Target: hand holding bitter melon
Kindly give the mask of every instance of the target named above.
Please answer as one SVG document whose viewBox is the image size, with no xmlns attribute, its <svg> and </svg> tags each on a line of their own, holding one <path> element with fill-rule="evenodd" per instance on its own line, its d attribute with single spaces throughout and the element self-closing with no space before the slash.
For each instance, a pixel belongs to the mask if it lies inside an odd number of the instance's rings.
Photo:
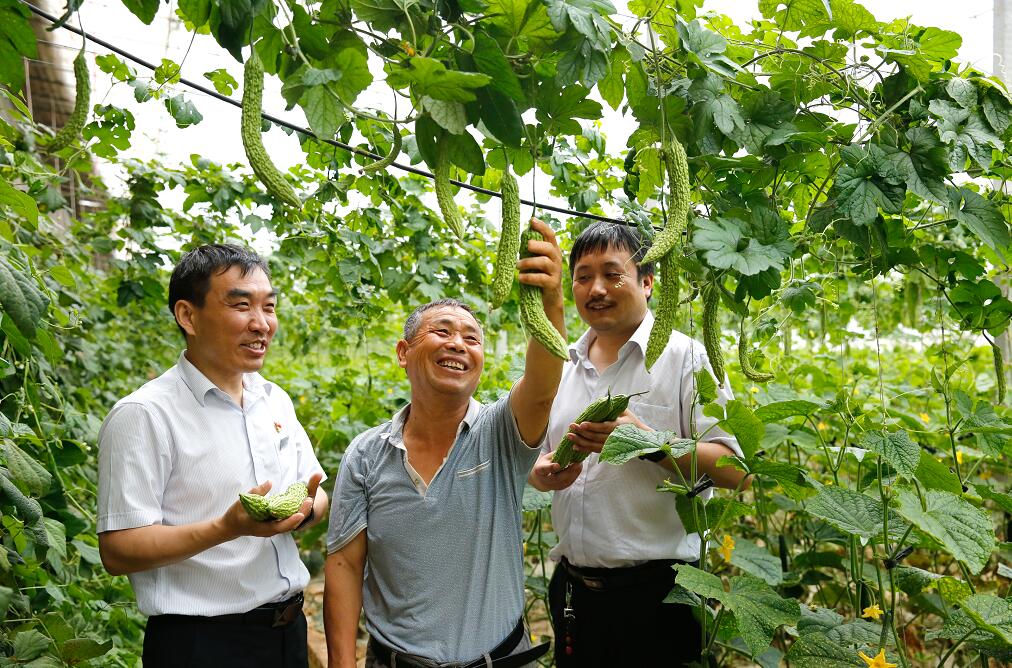
<svg viewBox="0 0 1012 668">
<path fill-rule="evenodd" d="M 286 519 L 297 512 L 308 495 L 308 486 L 300 481 L 289 486 L 285 492 L 268 497 L 251 493 L 240 493 L 239 497 L 242 505 L 253 519 L 260 521 Z"/>
<path fill-rule="evenodd" d="M 519 268 L 520 296 L 520 315 L 524 330 L 551 354 L 564 360 L 569 360 L 568 345 L 564 336 L 546 315 L 550 311 L 557 312 L 558 318 L 562 317 L 561 253 L 551 228 L 542 221 L 531 219 L 531 226 L 521 235 Z M 532 244 L 537 252 L 532 252 Z"/>
<path fill-rule="evenodd" d="M 632 397 L 642 393 L 627 395 L 618 394 L 613 396 L 609 391 L 608 395 L 593 402 L 584 409 L 574 420 L 575 425 L 585 422 L 598 423 L 611 422 L 616 420 L 625 412 Z M 573 463 L 582 462 L 591 453 L 586 449 L 577 449 L 567 433 L 561 440 L 553 454 L 552 461 L 564 468 Z"/>
</svg>

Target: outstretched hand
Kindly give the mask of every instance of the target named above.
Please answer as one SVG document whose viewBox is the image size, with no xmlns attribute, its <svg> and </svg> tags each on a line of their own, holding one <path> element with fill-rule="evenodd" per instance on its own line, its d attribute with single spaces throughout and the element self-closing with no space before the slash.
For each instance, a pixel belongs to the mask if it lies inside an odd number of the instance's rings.
<svg viewBox="0 0 1012 668">
<path fill-rule="evenodd" d="M 249 536 L 268 537 L 289 532 L 299 527 L 309 515 L 313 507 L 316 494 L 322 479 L 322 473 L 315 473 L 310 478 L 307 484 L 307 496 L 303 501 L 298 511 L 289 517 L 281 520 L 270 520 L 262 521 L 253 519 L 238 500 L 225 512 L 221 519 L 226 532 L 232 537 Z M 272 489 L 272 482 L 268 480 L 250 489 L 248 493 L 252 494 L 265 495 Z"/>
<path fill-rule="evenodd" d="M 552 461 L 552 453 L 547 453 L 539 456 L 530 474 L 531 481 L 535 488 L 545 491 L 556 491 L 565 489 L 572 485 L 582 472 L 582 463 L 574 463 L 565 468 Z"/>
<path fill-rule="evenodd" d="M 602 422 L 583 422 L 570 424 L 567 436 L 573 444 L 575 450 L 587 453 L 600 453 L 609 436 L 621 424 L 632 424 L 644 430 L 651 429 L 641 422 L 635 414 L 626 409 L 619 417 L 612 421 Z"/>
</svg>

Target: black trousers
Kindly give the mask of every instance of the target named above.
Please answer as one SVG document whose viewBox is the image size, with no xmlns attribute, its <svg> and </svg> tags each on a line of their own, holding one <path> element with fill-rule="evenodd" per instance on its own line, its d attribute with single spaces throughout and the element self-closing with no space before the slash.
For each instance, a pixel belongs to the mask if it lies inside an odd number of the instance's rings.
<svg viewBox="0 0 1012 668">
<path fill-rule="evenodd" d="M 699 660 L 701 649 L 700 627 L 689 606 L 662 603 L 674 584 L 675 570 L 661 567 L 648 581 L 632 585 L 591 589 L 570 576 L 562 564 L 558 564 L 549 585 L 549 602 L 555 636 L 555 658 L 557 668 L 673 667 L 686 665 Z M 576 621 L 567 624 L 564 618 L 567 585 L 571 586 L 570 606 Z M 607 571 L 624 569 L 592 569 L 607 581 Z M 567 633 L 572 639 L 569 654 L 565 640 Z"/>
<path fill-rule="evenodd" d="M 149 617 L 144 641 L 143 660 L 144 668 L 307 668 L 307 628 L 305 616 L 300 612 L 290 624 L 279 627 L 241 622 L 222 622 L 205 618 L 168 615 Z"/>
</svg>

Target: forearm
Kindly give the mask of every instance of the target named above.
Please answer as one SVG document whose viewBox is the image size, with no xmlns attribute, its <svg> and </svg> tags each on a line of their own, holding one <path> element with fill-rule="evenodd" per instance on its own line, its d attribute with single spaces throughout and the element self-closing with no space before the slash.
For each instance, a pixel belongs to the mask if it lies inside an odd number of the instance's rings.
<svg viewBox="0 0 1012 668">
<path fill-rule="evenodd" d="M 236 537 L 228 532 L 220 518 L 176 526 L 153 525 L 142 527 L 99 533 L 99 543 L 101 558 L 108 572 L 113 575 L 121 575 L 153 569 L 177 563 Z"/>
<path fill-rule="evenodd" d="M 328 652 L 328 665 L 334 668 L 356 668 L 356 643 L 359 619 L 362 606 L 362 589 L 363 571 L 361 567 L 348 561 L 342 553 L 338 552 L 328 556 L 325 569 L 324 621 Z"/>
<path fill-rule="evenodd" d="M 528 342 L 524 373 L 525 391 L 529 393 L 530 401 L 545 404 L 549 409 L 556 396 L 562 373 L 562 361 L 550 352 L 533 337 Z M 567 340 L 562 299 L 561 295 L 555 298 L 545 297 L 545 312 L 549 320 L 562 336 L 563 340 Z"/>
<path fill-rule="evenodd" d="M 699 441 L 696 447 L 696 461 L 697 477 L 706 474 L 712 479 L 717 487 L 732 489 L 736 489 L 745 477 L 745 473 L 732 466 L 717 467 L 717 463 L 723 456 L 732 456 L 736 454 L 731 448 L 721 443 L 705 441 Z M 677 460 L 679 469 L 687 479 L 691 476 L 691 453 Z M 663 462 L 671 469 L 670 457 Z M 747 481 L 742 489 L 747 489 L 751 481 Z"/>
</svg>

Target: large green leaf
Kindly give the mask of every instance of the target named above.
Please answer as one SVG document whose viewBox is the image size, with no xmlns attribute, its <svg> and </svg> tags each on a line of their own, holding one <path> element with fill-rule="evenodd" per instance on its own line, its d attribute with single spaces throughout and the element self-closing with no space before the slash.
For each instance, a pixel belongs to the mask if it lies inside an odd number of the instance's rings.
<svg viewBox="0 0 1012 668">
<path fill-rule="evenodd" d="M 8 468 L 15 479 L 24 484 L 33 495 L 41 496 L 48 491 L 52 481 L 52 477 L 48 470 L 33 458 L 28 455 L 11 441 L 5 439 L 2 444 L 2 449 Z"/>
<path fill-rule="evenodd" d="M 797 465 L 762 459 L 749 463 L 751 473 L 757 476 L 771 478 L 779 483 L 788 497 L 797 502 L 811 494 L 812 485 L 808 482 L 805 469 Z"/>
<path fill-rule="evenodd" d="M 387 66 L 387 83 L 394 88 L 404 88 L 410 86 L 417 96 L 428 96 L 435 99 L 456 102 L 467 102 L 475 99 L 474 89 L 484 87 L 491 81 L 491 77 L 478 73 L 449 70 L 439 61 L 429 57 L 417 56 L 410 59 L 408 67 L 399 67 Z"/>
<path fill-rule="evenodd" d="M 896 497 L 898 513 L 920 530 L 941 543 L 947 551 L 964 564 L 975 574 L 983 569 L 996 546 L 994 530 L 987 514 L 955 494 L 939 490 L 925 490 L 924 495 L 926 508 L 922 508 L 920 499 L 914 489 L 900 488 Z"/>
<path fill-rule="evenodd" d="M 861 447 L 878 454 L 891 465 L 901 474 L 912 479 L 920 461 L 920 447 L 911 440 L 908 434 L 904 431 L 889 432 L 881 430 L 866 432 L 861 441 Z"/>
<path fill-rule="evenodd" d="M 835 668 L 868 667 L 852 649 L 831 640 L 822 631 L 803 635 L 795 640 L 787 654 L 790 665 L 799 668 Z"/>
<path fill-rule="evenodd" d="M 850 146 L 840 151 L 845 164 L 838 170 L 834 187 L 837 193 L 837 210 L 850 218 L 856 226 L 864 226 L 872 224 L 879 214 L 879 209 L 887 213 L 901 213 L 906 191 L 905 183 L 890 172 L 883 149 L 873 144 L 866 149 L 859 146 Z"/>
<path fill-rule="evenodd" d="M 712 529 L 731 526 L 738 518 L 749 516 L 755 512 L 755 508 L 751 505 L 723 497 L 717 496 L 693 509 L 693 500 L 681 493 L 676 498 L 676 509 L 687 533 L 701 533 Z"/>
<path fill-rule="evenodd" d="M 734 269 L 746 276 L 751 276 L 771 268 L 782 270 L 793 246 L 788 242 L 779 242 L 767 245 L 754 238 L 748 238 L 745 233 L 747 226 L 745 222 L 735 218 L 717 219 L 696 218 L 695 229 L 692 239 L 693 246 L 703 251 L 707 263 L 717 269 Z"/>
<path fill-rule="evenodd" d="M 962 609 L 978 628 L 988 632 L 1003 640 L 1006 644 L 1012 646 L 1012 601 L 989 594 L 975 594 L 963 600 L 961 604 Z"/>
<path fill-rule="evenodd" d="M 703 597 L 717 600 L 735 615 L 739 632 L 753 654 L 758 655 L 768 648 L 778 627 L 796 623 L 800 616 L 800 608 L 797 600 L 781 598 L 769 585 L 757 578 L 746 574 L 730 578 L 730 591 L 725 591 L 720 578 L 692 566 L 682 565 L 677 568 L 676 583 Z"/>
<path fill-rule="evenodd" d="M 546 49 L 560 35 L 552 26 L 545 5 L 538 0 L 489 0 L 485 13 L 489 16 L 489 23 L 498 29 L 508 41 L 516 41 L 523 48 L 539 51 Z"/>
<path fill-rule="evenodd" d="M 491 77 L 489 87 L 494 89 L 518 102 L 525 102 L 525 96 L 515 72 L 496 41 L 484 33 L 478 32 L 475 36 L 475 43 L 472 56 L 479 71 Z"/>
<path fill-rule="evenodd" d="M 920 454 L 920 460 L 914 476 L 925 488 L 942 490 L 957 494 L 962 494 L 962 486 L 958 476 L 950 470 L 949 466 L 941 462 L 926 451 L 922 450 Z"/>
<path fill-rule="evenodd" d="M 783 580 L 782 566 L 779 558 L 764 548 L 758 546 L 754 543 L 743 538 L 736 538 L 730 561 L 732 565 L 753 576 L 759 578 L 771 586 L 779 586 Z"/>
<path fill-rule="evenodd" d="M 731 400 L 724 407 L 725 417 L 717 425 L 735 437 L 746 460 L 751 459 L 759 448 L 765 432 L 765 425 L 741 400 Z"/>
<path fill-rule="evenodd" d="M 974 235 L 992 248 L 999 252 L 1008 252 L 1012 247 L 1012 235 L 1009 230 L 1009 225 L 996 204 L 970 189 L 965 187 L 953 192 L 954 196 L 950 204 L 954 217 Z"/>
<path fill-rule="evenodd" d="M 25 76 L 25 67 L 23 57 L 38 58 L 36 41 L 33 30 L 29 22 L 30 12 L 22 3 L 15 0 L 0 0 L 0 80 L 12 86 L 15 91 L 20 91 L 24 84 Z"/>
<path fill-rule="evenodd" d="M 650 431 L 641 429 L 632 424 L 624 424 L 618 426 L 608 437 L 600 454 L 600 461 L 615 465 L 621 465 L 642 455 L 651 453 L 663 449 L 667 451 L 667 443 L 675 437 L 674 431 Z M 690 447 L 695 444 L 692 440 L 688 440 Z"/>
<path fill-rule="evenodd" d="M 883 529 L 883 506 L 880 500 L 855 491 L 834 486 L 824 486 L 806 504 L 806 509 L 809 513 L 826 521 L 839 530 L 866 540 L 880 537 Z"/>
<path fill-rule="evenodd" d="M 767 423 L 778 422 L 789 417 L 798 416 L 807 416 L 812 414 L 818 410 L 821 406 L 817 403 L 805 400 L 786 400 L 771 403 L 759 407 L 755 410 L 755 414 L 762 422 Z"/>
<path fill-rule="evenodd" d="M 528 484 L 524 489 L 522 503 L 522 510 L 525 512 L 530 511 L 534 511 L 550 507 L 552 502 L 552 496 L 551 492 L 544 492 L 540 491 Z"/>
</svg>

